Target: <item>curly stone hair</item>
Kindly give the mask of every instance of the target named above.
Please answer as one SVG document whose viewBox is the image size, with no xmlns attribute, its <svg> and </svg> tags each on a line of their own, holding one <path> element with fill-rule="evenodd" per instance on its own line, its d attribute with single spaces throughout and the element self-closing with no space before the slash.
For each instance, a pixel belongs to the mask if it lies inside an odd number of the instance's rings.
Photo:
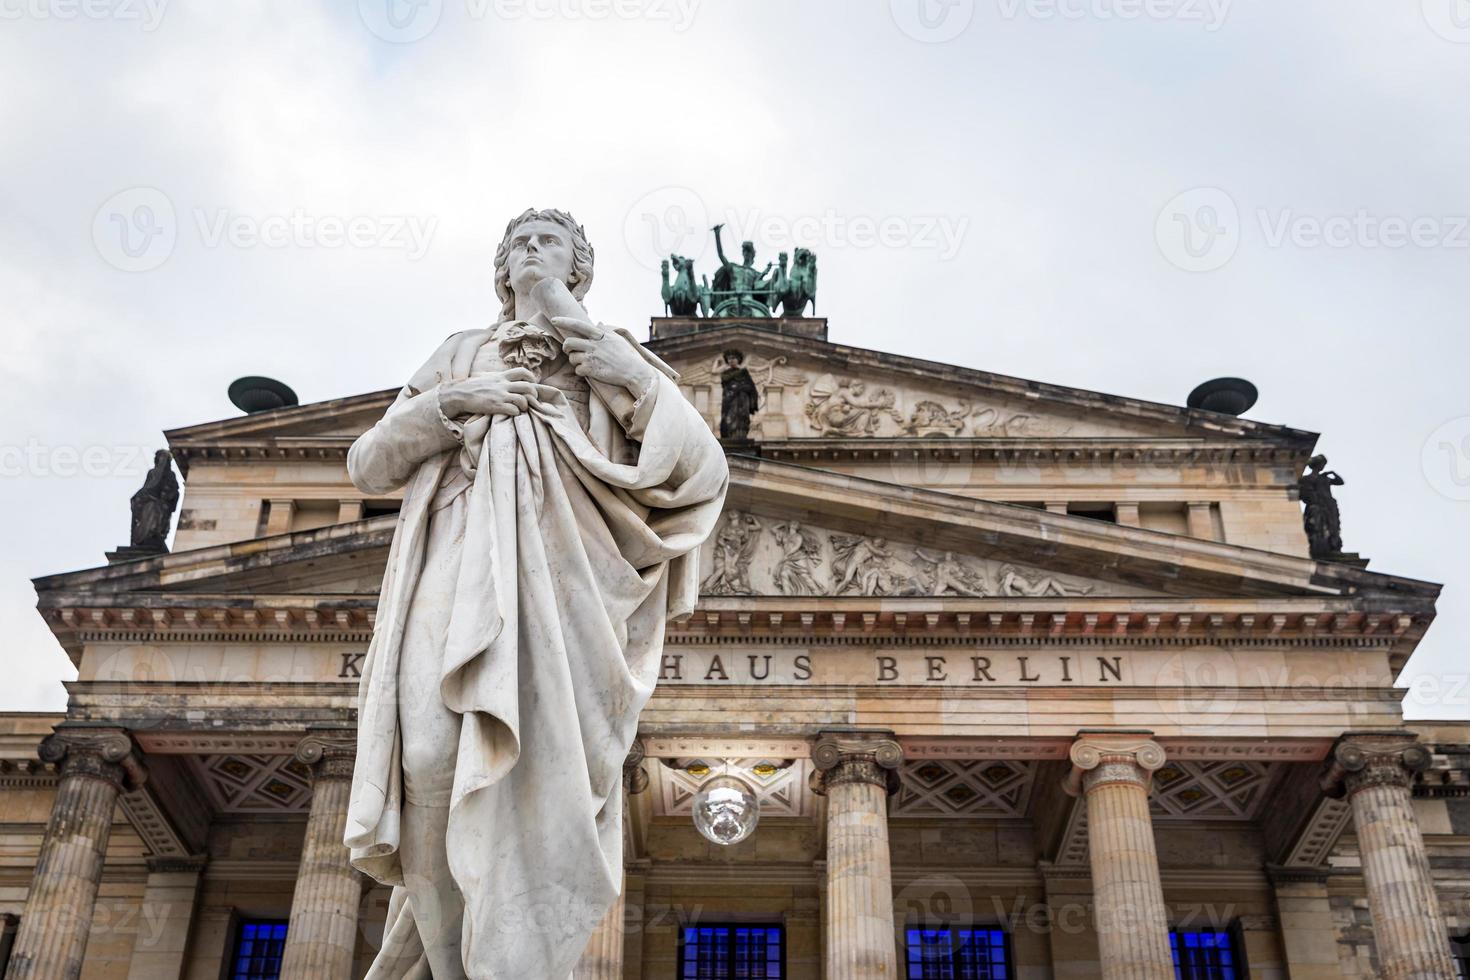
<svg viewBox="0 0 1470 980">
<path fill-rule="evenodd" d="M 531 207 L 509 222 L 494 259 L 496 293 L 502 301 L 501 319 L 511 319 L 514 315 L 515 300 L 509 277 L 508 260 L 512 239 L 517 228 L 528 221 L 539 220 L 555 223 L 563 228 L 571 235 L 573 250 L 572 274 L 567 284 L 573 296 L 580 302 L 589 290 L 593 279 L 594 251 L 583 228 L 569 213 L 556 209 L 537 210 Z"/>
</svg>

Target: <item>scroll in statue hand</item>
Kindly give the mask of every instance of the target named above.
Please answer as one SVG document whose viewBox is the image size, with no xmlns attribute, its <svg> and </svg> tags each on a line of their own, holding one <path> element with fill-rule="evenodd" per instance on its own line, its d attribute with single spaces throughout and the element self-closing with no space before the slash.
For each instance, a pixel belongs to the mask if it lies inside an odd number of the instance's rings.
<svg viewBox="0 0 1470 980">
<path fill-rule="evenodd" d="M 383 418 L 349 451 L 348 472 L 363 493 L 405 491 L 360 687 L 357 758 L 346 835 L 355 867 L 394 888 L 382 948 L 367 977 L 380 980 L 410 977 L 564 980 L 622 886 L 622 768 L 656 679 L 666 621 L 691 613 L 697 598 L 697 552 L 719 517 L 729 476 L 722 449 L 704 420 L 680 394 L 670 370 L 624 331 L 593 323 L 581 303 L 592 281 L 593 253 L 580 226 L 565 212 L 529 210 L 510 223 L 495 259 L 496 288 L 504 306 L 496 326 L 452 335 L 411 378 Z"/>
</svg>

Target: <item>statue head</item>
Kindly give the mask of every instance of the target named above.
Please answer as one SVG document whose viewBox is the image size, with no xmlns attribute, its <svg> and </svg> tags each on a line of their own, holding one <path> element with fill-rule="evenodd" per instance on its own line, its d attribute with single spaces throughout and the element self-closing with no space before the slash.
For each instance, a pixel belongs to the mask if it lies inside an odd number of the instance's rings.
<svg viewBox="0 0 1470 980">
<path fill-rule="evenodd" d="M 160 449 L 155 452 L 154 459 L 154 466 L 157 467 L 168 467 L 171 461 L 171 455 L 169 451 L 165 449 Z"/>
<path fill-rule="evenodd" d="M 744 354 L 737 349 L 728 349 L 723 352 L 723 358 L 726 364 L 732 367 L 739 367 L 743 364 L 744 358 Z"/>
<path fill-rule="evenodd" d="M 745 264 L 749 265 L 754 263 L 755 255 L 755 248 L 752 241 L 744 241 L 742 244 L 742 254 Z"/>
<path fill-rule="evenodd" d="M 1321 454 L 1317 454 L 1310 458 L 1308 462 L 1308 466 L 1313 473 L 1319 473 L 1325 466 L 1327 462 L 1327 457 Z"/>
<path fill-rule="evenodd" d="M 544 278 L 557 278 L 565 282 L 574 297 L 581 301 L 590 288 L 593 277 L 594 253 L 583 229 L 569 213 L 555 209 L 528 209 L 509 223 L 494 259 L 496 293 L 502 302 L 502 319 L 510 319 L 514 314 L 516 293 L 526 292 Z"/>
<path fill-rule="evenodd" d="M 794 263 L 797 268 L 808 266 L 814 262 L 814 253 L 809 249 L 802 247 L 797 247 L 794 253 Z"/>
</svg>

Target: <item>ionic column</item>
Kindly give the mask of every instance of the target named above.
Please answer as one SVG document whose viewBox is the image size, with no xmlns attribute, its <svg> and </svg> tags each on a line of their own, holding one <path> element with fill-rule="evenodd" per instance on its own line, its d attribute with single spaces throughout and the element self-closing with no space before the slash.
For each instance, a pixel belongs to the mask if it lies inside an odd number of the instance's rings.
<svg viewBox="0 0 1470 980">
<path fill-rule="evenodd" d="M 826 932 L 824 976 L 846 980 L 891 980 L 898 975 L 887 819 L 887 797 L 896 784 L 896 771 L 902 760 L 902 749 L 889 732 L 823 732 L 813 747 L 813 790 L 827 799 L 826 839 Z"/>
<path fill-rule="evenodd" d="M 14 980 L 72 980 L 80 975 L 117 799 L 121 791 L 139 788 L 146 777 L 129 737 L 124 731 L 61 727 L 38 747 L 41 760 L 59 766 L 60 780 L 6 975 Z"/>
<path fill-rule="evenodd" d="M 1405 733 L 1346 735 L 1334 749 L 1332 764 L 1323 785 L 1331 793 L 1346 793 L 1351 806 L 1380 964 L 1385 980 L 1447 980 L 1456 976 L 1448 951 L 1448 934 L 1437 900 L 1425 846 L 1413 811 L 1411 790 L 1414 774 L 1430 765 L 1430 753 Z"/>
<path fill-rule="evenodd" d="M 1102 980 L 1173 980 L 1174 972 L 1168 937 L 1168 927 L 1148 800 L 1153 772 L 1164 764 L 1164 751 L 1144 733 L 1082 732 L 1069 752 L 1073 767 L 1066 784 L 1068 793 L 1084 795 L 1088 821 L 1088 836 Z"/>
<path fill-rule="evenodd" d="M 312 774 L 312 796 L 281 968 L 281 980 L 333 980 L 350 977 L 356 941 L 362 878 L 350 865 L 350 852 L 343 843 L 356 747 L 350 733 L 308 734 L 298 745 L 294 757 L 309 767 Z"/>
<path fill-rule="evenodd" d="M 625 941 L 626 889 L 626 877 L 615 901 L 592 935 L 573 972 L 571 980 L 622 980 Z M 623 767 L 623 791 L 626 797 L 642 793 L 649 785 L 649 777 L 643 767 L 645 752 L 643 745 L 636 740 Z M 626 809 L 623 816 L 626 836 L 627 817 Z"/>
</svg>

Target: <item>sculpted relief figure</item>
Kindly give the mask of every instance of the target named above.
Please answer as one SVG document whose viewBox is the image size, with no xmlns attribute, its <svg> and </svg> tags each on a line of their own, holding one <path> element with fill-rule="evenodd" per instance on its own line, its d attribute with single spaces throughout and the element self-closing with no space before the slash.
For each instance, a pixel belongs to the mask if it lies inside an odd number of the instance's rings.
<svg viewBox="0 0 1470 980">
<path fill-rule="evenodd" d="M 791 521 L 775 525 L 772 530 L 775 540 L 782 552 L 773 572 L 773 578 L 777 591 L 787 595 L 819 595 L 822 591 L 815 579 L 816 568 L 821 562 L 822 545 L 817 535 L 797 522 Z"/>
<path fill-rule="evenodd" d="M 749 578 L 750 565 L 758 540 L 761 524 L 755 517 L 730 510 L 715 537 L 712 555 L 713 569 L 701 585 L 702 591 L 712 595 L 748 595 L 753 593 Z"/>
<path fill-rule="evenodd" d="M 981 571 L 970 568 L 952 551 L 937 553 L 920 548 L 916 548 L 916 561 L 928 567 L 928 582 L 924 592 L 933 596 L 955 595 L 973 597 L 982 597 L 992 594 L 992 590 Z"/>
<path fill-rule="evenodd" d="M 915 590 L 911 581 L 911 570 L 896 555 L 885 538 L 877 537 L 870 539 L 862 536 L 833 533 L 831 539 L 833 550 L 834 587 L 831 594 L 842 595 L 850 592 L 873 596 L 913 594 Z"/>
<path fill-rule="evenodd" d="M 1028 579 L 1014 566 L 1007 564 L 1002 566 L 1000 578 L 1000 592 L 1006 596 L 1033 597 L 1058 596 L 1079 596 L 1089 594 L 1093 589 L 1089 586 L 1071 585 L 1056 577 L 1042 573 L 1036 579 Z"/>
<path fill-rule="evenodd" d="M 941 403 L 930 400 L 922 400 L 915 405 L 908 420 L 903 426 L 904 431 L 913 436 L 946 435 L 959 435 L 963 430 L 971 409 L 969 403 L 961 402 L 960 408 L 952 411 L 945 408 Z"/>
<path fill-rule="evenodd" d="M 809 401 L 805 409 L 807 417 L 820 434 L 831 436 L 870 436 L 875 434 L 882 419 L 886 417 L 900 424 L 904 421 L 894 407 L 895 395 L 887 389 L 880 389 L 870 394 L 862 381 L 850 380 L 834 382 L 830 375 L 818 379 L 812 383 Z"/>
<path fill-rule="evenodd" d="M 378 980 L 412 977 L 565 980 L 622 882 L 622 767 L 657 675 L 666 619 L 691 614 L 698 595 L 697 550 L 719 520 L 728 477 L 723 451 L 703 420 L 681 395 L 670 370 L 623 330 L 592 323 L 580 302 L 593 282 L 593 251 L 581 227 L 565 212 L 532 210 L 511 221 L 495 257 L 495 287 L 504 307 L 495 326 L 454 334 L 414 373 L 384 417 L 351 447 L 347 467 L 356 486 L 374 496 L 405 489 L 360 688 L 357 757 L 345 836 L 355 867 L 394 888 L 381 950 L 367 977 Z"/>
</svg>

